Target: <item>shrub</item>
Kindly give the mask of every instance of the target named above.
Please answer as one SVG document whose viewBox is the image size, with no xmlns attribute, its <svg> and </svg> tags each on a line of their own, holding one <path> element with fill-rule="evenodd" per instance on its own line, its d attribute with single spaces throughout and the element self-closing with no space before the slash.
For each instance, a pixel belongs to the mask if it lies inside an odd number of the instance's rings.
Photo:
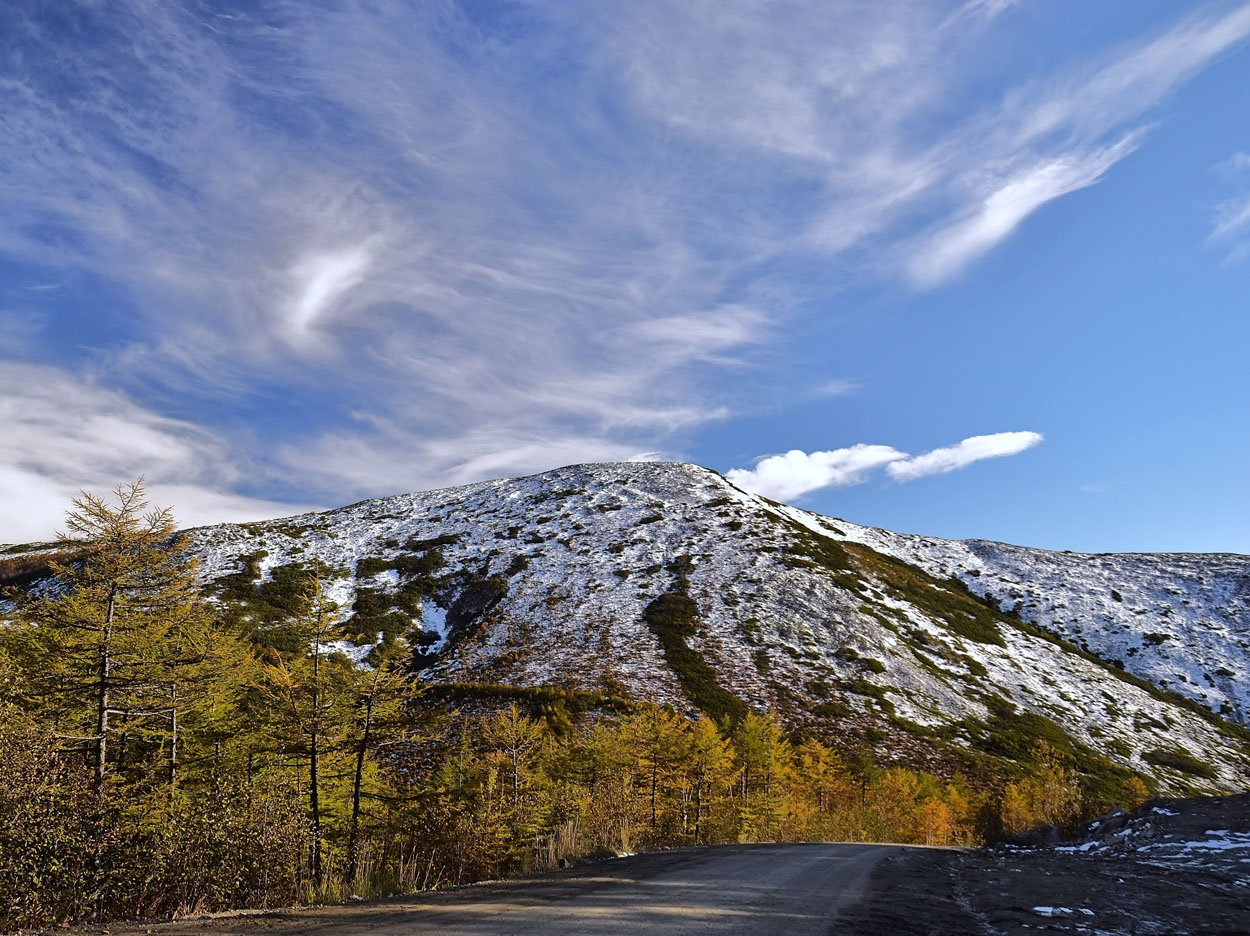
<svg viewBox="0 0 1250 936">
<path fill-rule="evenodd" d="M 1175 770 L 1180 772 L 1210 780 L 1218 779 L 1218 773 L 1209 765 L 1178 749 L 1156 749 L 1143 752 L 1142 759 L 1155 766 Z"/>
<path fill-rule="evenodd" d="M 689 557 L 679 557 L 669 565 L 678 571 L 673 589 L 654 598 L 644 609 L 644 621 L 658 639 L 666 660 L 691 701 L 715 720 L 741 721 L 748 709 L 743 701 L 721 686 L 707 660 L 687 643 L 687 638 L 696 634 L 699 621 L 699 610 L 696 602 L 685 593 L 686 583 L 684 572 L 690 565 Z"/>
</svg>

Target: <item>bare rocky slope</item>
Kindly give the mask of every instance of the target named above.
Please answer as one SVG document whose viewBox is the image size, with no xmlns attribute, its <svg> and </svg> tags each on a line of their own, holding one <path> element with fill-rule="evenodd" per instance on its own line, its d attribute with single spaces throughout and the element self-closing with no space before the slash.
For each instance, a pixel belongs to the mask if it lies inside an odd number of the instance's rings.
<svg viewBox="0 0 1250 936">
<path fill-rule="evenodd" d="M 366 501 L 326 513 L 190 531 L 206 578 L 239 615 L 264 625 L 268 600 L 316 563 L 346 618 L 341 650 L 362 660 L 383 632 L 407 637 L 427 681 L 530 687 L 552 685 L 651 700 L 720 717 L 737 715 L 747 706 L 873 744 L 879 755 L 939 766 L 962 757 L 1023 759 L 1039 739 L 1069 751 L 1094 772 L 1128 768 L 1151 776 L 1165 793 L 1244 790 L 1250 777 L 1250 747 L 1245 729 L 1210 710 L 1244 721 L 1250 612 L 1250 557 L 1058 554 L 979 541 L 952 542 L 856 526 L 745 494 L 712 470 L 676 463 L 621 463 L 574 466 L 533 476 Z"/>
</svg>

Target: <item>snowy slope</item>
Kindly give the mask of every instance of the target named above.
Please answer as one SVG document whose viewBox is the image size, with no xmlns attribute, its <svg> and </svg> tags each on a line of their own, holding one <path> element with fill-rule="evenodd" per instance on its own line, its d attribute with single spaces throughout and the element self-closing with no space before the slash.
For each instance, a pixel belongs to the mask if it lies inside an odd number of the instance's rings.
<svg viewBox="0 0 1250 936">
<path fill-rule="evenodd" d="M 851 734 L 885 736 L 894 754 L 922 759 L 934 735 L 965 747 L 1020 714 L 1044 715 L 1078 743 L 1158 778 L 1165 788 L 1244 788 L 1250 763 L 1244 744 L 1215 719 L 1207 719 L 1121 679 L 1110 669 L 1000 615 L 978 633 L 971 618 L 992 613 L 941 579 L 958 574 L 976 591 L 1022 592 L 1023 613 L 1086 619 L 1077 635 L 1112 657 L 1154 628 L 1129 609 L 1161 606 L 1163 593 L 1174 599 L 1169 621 L 1179 638 L 1202 634 L 1210 648 L 1189 650 L 1199 668 L 1236 629 L 1243 604 L 1222 604 L 1221 631 L 1206 627 L 1219 600 L 1195 583 L 1230 580 L 1231 571 L 1207 569 L 1197 557 L 1113 557 L 1111 563 L 976 542 L 953 543 L 857 527 L 745 494 L 708 469 L 673 463 L 579 465 L 529 477 L 367 501 L 334 511 L 254 524 L 220 526 L 191 531 L 209 581 L 239 571 L 249 555 L 261 581 L 278 566 L 317 559 L 331 566 L 329 593 L 348 609 L 361 589 L 383 593 L 403 587 L 403 573 L 375 567 L 424 550 L 434 541 L 447 564 L 437 587 L 423 595 L 417 615 L 431 650 L 426 678 L 448 681 L 490 681 L 522 686 L 556 684 L 625 693 L 693 711 L 694 703 L 644 613 L 655 597 L 675 588 L 677 557 L 688 556 L 688 593 L 698 606 L 698 626 L 688 640 L 724 688 L 750 704 Z M 1205 777 L 1158 765 L 1161 753 L 1179 750 L 1210 766 Z M 1125 628 L 1109 626 L 1094 613 L 1119 612 Z M 933 579 L 888 558 L 895 555 L 932 572 Z M 1141 649 L 1124 660 L 1132 666 L 1154 658 Z M 372 574 L 356 578 L 361 560 Z M 1106 651 L 1097 630 L 1107 626 Z M 1109 597 L 1112 582 L 1123 601 Z"/>
<path fill-rule="evenodd" d="M 980 540 L 952 541 L 900 534 L 836 521 L 816 521 L 834 525 L 849 538 L 918 565 L 937 577 L 958 577 L 973 593 L 994 598 L 1000 607 L 1121 665 L 1131 672 L 1199 702 L 1244 725 L 1250 718 L 1250 557 L 1227 554 L 1103 554 L 1059 553 Z"/>
</svg>

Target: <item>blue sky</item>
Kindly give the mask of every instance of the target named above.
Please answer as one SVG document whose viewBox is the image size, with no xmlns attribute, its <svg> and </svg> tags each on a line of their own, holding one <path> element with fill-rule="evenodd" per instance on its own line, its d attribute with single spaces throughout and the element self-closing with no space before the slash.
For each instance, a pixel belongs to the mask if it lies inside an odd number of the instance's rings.
<svg viewBox="0 0 1250 936">
<path fill-rule="evenodd" d="M 279 515 L 373 496 L 531 472 L 579 461 L 661 457 L 704 463 L 759 491 L 850 520 L 907 531 L 1081 550 L 1250 550 L 1244 465 L 1250 456 L 1247 296 L 1250 274 L 1250 4 L 1125 2 L 647 2 L 92 2 L 15 0 L 0 36 L 0 542 L 50 536 L 72 494 L 143 475 L 186 524 Z"/>
</svg>

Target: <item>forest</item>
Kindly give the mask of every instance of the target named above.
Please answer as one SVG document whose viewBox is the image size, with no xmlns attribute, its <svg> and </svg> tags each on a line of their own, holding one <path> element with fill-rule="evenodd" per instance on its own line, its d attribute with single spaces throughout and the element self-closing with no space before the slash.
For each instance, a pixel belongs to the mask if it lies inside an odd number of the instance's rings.
<svg viewBox="0 0 1250 936">
<path fill-rule="evenodd" d="M 931 844 L 977 844 L 1046 822 L 1066 826 L 1111 804 L 1090 794 L 1064 751 L 1037 738 L 1020 767 L 995 778 L 932 775 L 897 763 L 879 763 L 872 748 L 794 730 L 766 711 L 713 719 L 571 688 L 425 685 L 413 675 L 412 647 L 388 630 L 360 663 L 342 651 L 352 620 L 327 597 L 316 573 L 294 584 L 288 599 L 260 622 L 205 592 L 170 510 L 150 508 L 141 482 L 119 487 L 111 499 L 85 494 L 73 503 L 46 579 L 35 578 L 15 559 L 0 622 L 0 927 L 18 927 L 124 918 L 160 918 L 235 908 L 280 906 L 400 893 L 542 870 L 659 847 L 770 841 L 882 841 Z M 1134 806 L 1150 794 L 1140 778 L 1130 777 L 1119 789 L 1120 805 Z"/>
</svg>

